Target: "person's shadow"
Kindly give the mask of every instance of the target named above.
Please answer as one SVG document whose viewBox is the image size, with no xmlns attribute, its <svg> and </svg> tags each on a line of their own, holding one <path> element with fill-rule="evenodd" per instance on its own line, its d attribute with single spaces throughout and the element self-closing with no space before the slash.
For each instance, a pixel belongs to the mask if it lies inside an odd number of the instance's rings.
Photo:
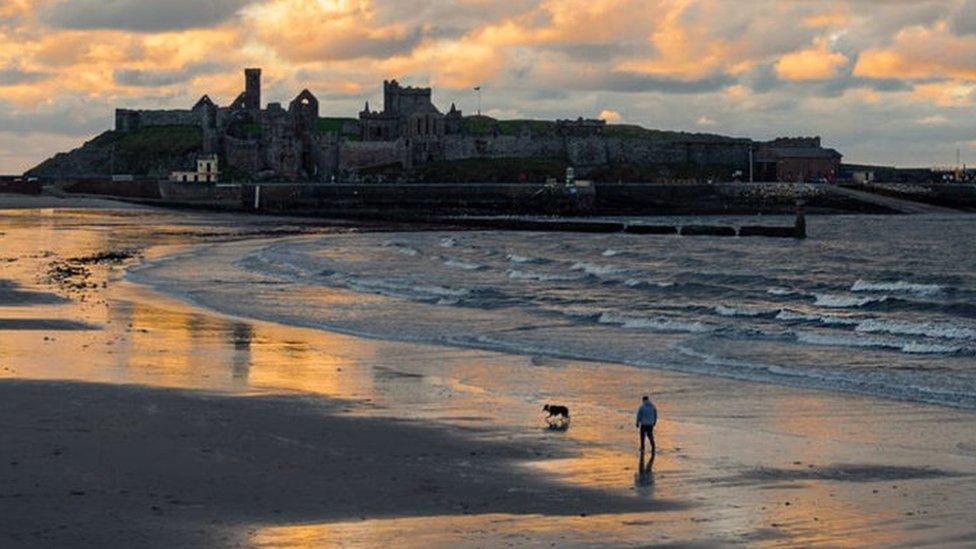
<svg viewBox="0 0 976 549">
<path fill-rule="evenodd" d="M 652 470 L 655 456 L 652 452 L 649 460 L 645 461 L 645 452 L 641 451 L 639 455 L 638 471 L 635 477 L 635 486 L 639 488 L 647 488 L 652 486 L 654 482 L 653 474 Z"/>
</svg>

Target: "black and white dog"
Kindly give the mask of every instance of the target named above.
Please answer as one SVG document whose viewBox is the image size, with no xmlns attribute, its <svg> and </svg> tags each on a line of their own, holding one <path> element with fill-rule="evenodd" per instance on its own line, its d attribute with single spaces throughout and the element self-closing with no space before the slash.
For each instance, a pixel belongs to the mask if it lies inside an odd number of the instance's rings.
<svg viewBox="0 0 976 549">
<path fill-rule="evenodd" d="M 547 404 L 543 406 L 543 411 L 547 413 L 548 415 L 545 419 L 550 429 L 564 429 L 568 428 L 570 420 L 570 413 L 568 407 L 561 405 Z"/>
</svg>

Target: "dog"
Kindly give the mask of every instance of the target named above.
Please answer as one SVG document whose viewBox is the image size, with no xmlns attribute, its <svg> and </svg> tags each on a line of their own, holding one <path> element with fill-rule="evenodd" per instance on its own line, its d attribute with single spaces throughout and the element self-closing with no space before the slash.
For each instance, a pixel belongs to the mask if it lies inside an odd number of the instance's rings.
<svg viewBox="0 0 976 549">
<path fill-rule="evenodd" d="M 545 420 L 549 428 L 553 430 L 564 430 L 568 428 L 570 420 L 570 414 L 568 406 L 547 404 L 543 406 L 543 411 L 549 414 L 545 419 Z"/>
</svg>

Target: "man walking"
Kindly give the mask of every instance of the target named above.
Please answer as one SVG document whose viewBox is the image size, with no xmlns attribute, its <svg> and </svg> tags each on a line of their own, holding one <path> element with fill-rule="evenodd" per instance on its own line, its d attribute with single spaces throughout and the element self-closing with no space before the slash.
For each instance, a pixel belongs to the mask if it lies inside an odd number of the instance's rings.
<svg viewBox="0 0 976 549">
<path fill-rule="evenodd" d="M 651 453 L 650 460 L 653 462 L 656 450 L 654 435 L 653 430 L 657 420 L 657 409 L 646 394 L 642 399 L 642 403 L 637 412 L 636 421 L 636 425 L 639 429 L 640 443 L 640 451 L 643 455 L 645 451 L 644 440 L 646 436 L 650 443 L 650 449 Z"/>
</svg>

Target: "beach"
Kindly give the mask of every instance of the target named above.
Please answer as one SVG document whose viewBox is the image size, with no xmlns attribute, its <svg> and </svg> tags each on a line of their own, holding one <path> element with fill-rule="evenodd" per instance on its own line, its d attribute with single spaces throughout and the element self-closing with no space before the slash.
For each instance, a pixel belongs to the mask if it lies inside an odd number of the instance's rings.
<svg viewBox="0 0 976 549">
<path fill-rule="evenodd" d="M 464 309 L 463 295 L 403 296 L 337 285 L 310 286 L 299 274 L 253 269 L 246 259 L 271 248 L 279 269 L 303 263 L 280 261 L 284 252 L 336 238 L 373 238 L 372 233 L 321 221 L 181 212 L 122 205 L 0 197 L 0 542 L 6 546 L 230 546 L 285 547 L 339 545 L 455 546 L 836 545 L 966 545 L 975 543 L 976 415 L 966 408 L 844 390 L 714 374 L 638 363 L 622 352 L 619 361 L 582 359 L 569 340 L 558 353 L 526 338 L 481 345 L 447 329 L 452 319 L 485 333 L 526 315 L 515 307 Z M 651 475 L 640 475 L 633 416 L 642 394 L 650 391 L 660 411 L 657 458 Z M 566 433 L 545 430 L 540 407 L 549 402 L 569 405 L 574 419 Z M 424 254 L 412 234 L 377 237 L 376 247 L 415 249 Z M 960 351 L 946 354 L 946 365 L 966 362 Z M 456 259 L 447 269 L 480 270 Z M 589 335 L 605 334 L 606 324 L 596 323 Z M 915 365 L 916 352 L 898 359 Z M 442 339 L 418 336 L 441 331 Z"/>
</svg>

